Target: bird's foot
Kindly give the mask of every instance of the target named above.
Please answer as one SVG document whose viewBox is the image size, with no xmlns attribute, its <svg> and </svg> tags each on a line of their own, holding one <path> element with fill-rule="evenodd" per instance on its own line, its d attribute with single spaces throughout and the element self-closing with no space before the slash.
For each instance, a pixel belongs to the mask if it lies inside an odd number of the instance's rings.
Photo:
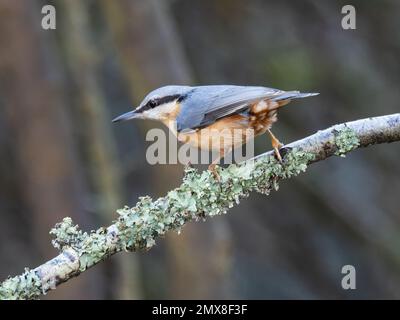
<svg viewBox="0 0 400 320">
<path fill-rule="evenodd" d="M 284 146 L 280 141 L 276 139 L 272 139 L 272 146 L 274 150 L 275 156 L 277 159 L 281 164 L 283 163 L 283 159 L 282 155 L 280 151 L 280 149 L 284 147 Z"/>
<path fill-rule="evenodd" d="M 282 156 L 280 152 L 280 149 L 284 146 L 274 135 L 271 131 L 271 130 L 268 129 L 267 132 L 269 133 L 271 141 L 271 144 L 273 148 L 275 155 L 275 156 L 280 163 L 282 164 L 283 162 Z"/>
<path fill-rule="evenodd" d="M 219 182 L 221 182 L 221 178 L 217 171 L 216 166 L 216 164 L 210 164 L 208 168 L 208 169 L 213 175 L 215 179 Z"/>
<path fill-rule="evenodd" d="M 186 168 L 193 168 L 193 166 L 191 162 L 190 163 L 190 159 L 185 165 Z"/>
<path fill-rule="evenodd" d="M 284 160 L 286 156 L 293 148 L 292 147 L 288 147 L 283 145 L 279 148 L 279 152 L 280 154 L 282 159 Z"/>
<path fill-rule="evenodd" d="M 279 164 L 283 164 L 284 160 L 286 156 L 293 148 L 291 147 L 287 147 L 281 144 L 279 147 L 274 148 L 274 155 L 276 159 L 281 163 Z"/>
<path fill-rule="evenodd" d="M 279 150 L 280 149 L 276 147 L 272 148 L 274 149 L 274 153 L 277 160 L 282 164 L 283 162 L 283 160 Z"/>
</svg>

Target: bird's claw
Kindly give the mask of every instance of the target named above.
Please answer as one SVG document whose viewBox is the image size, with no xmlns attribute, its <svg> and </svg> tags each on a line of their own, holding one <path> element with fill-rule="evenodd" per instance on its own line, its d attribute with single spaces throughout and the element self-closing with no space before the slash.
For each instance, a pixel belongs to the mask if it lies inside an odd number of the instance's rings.
<svg viewBox="0 0 400 320">
<path fill-rule="evenodd" d="M 216 166 L 215 164 L 211 164 L 208 169 L 213 175 L 216 180 L 220 183 L 221 182 L 221 178 L 218 172 L 217 171 Z"/>
<path fill-rule="evenodd" d="M 275 149 L 274 147 L 274 152 L 275 156 L 281 165 L 283 162 L 283 161 L 282 157 L 280 153 L 280 150 L 276 147 Z"/>
<path fill-rule="evenodd" d="M 293 149 L 291 147 L 287 147 L 283 145 L 281 145 L 283 146 L 279 148 L 279 154 L 280 154 L 282 159 L 285 159 L 286 155 Z"/>
<path fill-rule="evenodd" d="M 191 162 L 189 160 L 185 165 L 186 168 L 191 168 L 189 169 L 193 168 L 193 166 Z"/>
</svg>

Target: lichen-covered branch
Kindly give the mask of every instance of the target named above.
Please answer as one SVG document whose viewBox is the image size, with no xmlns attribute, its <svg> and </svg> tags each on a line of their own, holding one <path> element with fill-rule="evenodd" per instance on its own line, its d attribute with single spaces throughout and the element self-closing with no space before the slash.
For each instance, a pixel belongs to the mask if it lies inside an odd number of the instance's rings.
<svg viewBox="0 0 400 320">
<path fill-rule="evenodd" d="M 223 214 L 253 191 L 267 194 L 272 190 L 278 190 L 278 181 L 295 176 L 305 171 L 308 165 L 334 155 L 343 156 L 354 149 L 380 143 L 400 141 L 400 113 L 386 116 L 364 119 L 334 126 L 287 145 L 283 163 L 277 162 L 271 151 L 238 165 L 231 165 L 225 169 L 219 169 L 221 181 L 217 182 L 209 171 L 199 172 L 191 168 L 186 168 L 183 183 L 163 197 L 153 200 L 149 197 L 141 197 L 135 207 L 117 210 L 118 218 L 111 226 L 87 233 L 82 231 L 67 217 L 50 231 L 54 239 L 52 243 L 60 252 L 59 256 L 32 270 L 26 269 L 23 274 L 6 280 L 0 285 L 0 299 L 34 299 L 45 293 L 119 251 L 134 251 L 142 249 L 149 249 L 154 245 L 157 238 L 172 230 L 179 232 L 187 222 Z"/>
</svg>

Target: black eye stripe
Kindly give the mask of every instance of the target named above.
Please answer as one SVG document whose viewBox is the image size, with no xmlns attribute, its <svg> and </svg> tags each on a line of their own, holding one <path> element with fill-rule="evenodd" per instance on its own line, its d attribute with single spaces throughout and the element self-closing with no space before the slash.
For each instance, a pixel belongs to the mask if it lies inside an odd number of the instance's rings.
<svg viewBox="0 0 400 320">
<path fill-rule="evenodd" d="M 160 98 L 152 99 L 145 104 L 141 109 L 143 111 L 151 109 L 163 104 L 174 101 L 175 100 L 180 98 L 180 95 L 176 94 L 178 95 L 171 95 Z"/>
<path fill-rule="evenodd" d="M 178 100 L 178 102 L 181 102 L 186 96 L 178 94 L 174 94 L 176 95 L 171 95 L 160 98 L 155 98 L 150 100 L 137 111 L 141 112 L 152 109 L 158 106 L 166 103 L 171 102 L 175 100 Z"/>
<path fill-rule="evenodd" d="M 179 95 L 169 95 L 171 96 L 167 96 L 160 98 L 154 100 L 155 104 L 155 106 L 161 105 L 166 103 L 171 102 L 179 98 L 181 96 Z"/>
</svg>

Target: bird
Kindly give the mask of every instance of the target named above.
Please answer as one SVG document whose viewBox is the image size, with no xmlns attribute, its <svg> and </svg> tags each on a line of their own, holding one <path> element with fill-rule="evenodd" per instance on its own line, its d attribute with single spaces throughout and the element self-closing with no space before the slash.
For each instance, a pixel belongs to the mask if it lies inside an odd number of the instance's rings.
<svg viewBox="0 0 400 320">
<path fill-rule="evenodd" d="M 148 119 L 161 121 L 169 128 L 179 141 L 188 143 L 203 150 L 216 151 L 218 157 L 212 161 L 208 168 L 219 181 L 219 176 L 216 167 L 220 160 L 233 149 L 245 143 L 250 139 L 265 133 L 269 135 L 276 158 L 282 163 L 282 157 L 279 151 L 284 145 L 275 137 L 271 130 L 272 125 L 278 120 L 277 115 L 278 109 L 287 104 L 293 99 L 304 98 L 317 95 L 320 93 L 302 93 L 298 91 L 286 91 L 278 89 L 260 86 L 218 85 L 189 86 L 177 85 L 167 85 L 151 91 L 136 108 L 115 118 L 112 122 L 126 121 L 133 119 Z M 227 130 L 232 132 L 231 138 L 224 137 L 222 143 L 218 133 Z"/>
</svg>

